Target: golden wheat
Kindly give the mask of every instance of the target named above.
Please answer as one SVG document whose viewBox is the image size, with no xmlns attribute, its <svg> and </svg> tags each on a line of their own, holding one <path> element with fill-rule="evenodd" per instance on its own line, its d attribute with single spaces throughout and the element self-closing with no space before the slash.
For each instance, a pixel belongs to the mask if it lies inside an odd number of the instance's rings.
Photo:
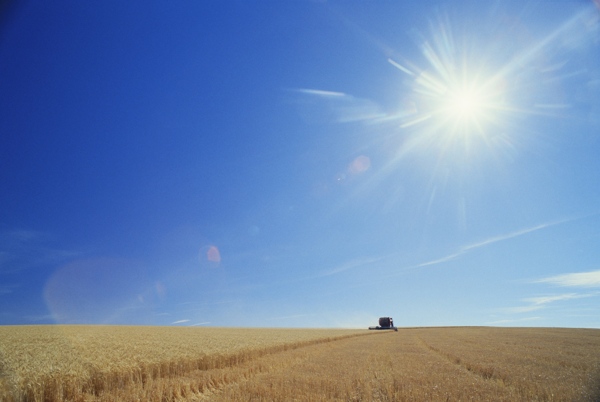
<svg viewBox="0 0 600 402">
<path fill-rule="evenodd" d="M 271 356 L 261 359 L 265 365 L 271 365 L 274 369 L 262 372 L 250 379 L 231 382 L 206 398 L 211 401 L 259 400 L 348 401 L 598 401 L 600 396 L 600 331 L 572 329 L 468 328 L 425 328 L 421 329 L 402 329 L 397 333 L 385 333 L 381 336 L 353 338 L 291 351 L 284 355 Z"/>
<path fill-rule="evenodd" d="M 18 326 L 14 327 L 0 327 L 0 401 L 41 401 L 88 400 L 138 384 L 150 386 L 159 379 L 183 377 L 189 372 L 213 370 L 234 366 L 242 362 L 264 355 L 308 344 L 356 334 L 364 331 L 338 330 L 312 330 L 212 328 L 135 327 L 88 326 Z M 212 386 L 214 381 L 207 377 L 207 384 L 198 383 L 196 391 Z M 162 394 L 174 393 L 169 389 Z"/>
<path fill-rule="evenodd" d="M 288 400 L 311 401 L 450 401 L 473 400 L 504 401 L 593 401 L 600 399 L 600 331 L 579 329 L 483 328 L 432 328 L 402 329 L 398 332 L 332 330 L 141 327 L 44 326 L 40 327 L 0 327 L 0 401 L 187 401 Z"/>
</svg>

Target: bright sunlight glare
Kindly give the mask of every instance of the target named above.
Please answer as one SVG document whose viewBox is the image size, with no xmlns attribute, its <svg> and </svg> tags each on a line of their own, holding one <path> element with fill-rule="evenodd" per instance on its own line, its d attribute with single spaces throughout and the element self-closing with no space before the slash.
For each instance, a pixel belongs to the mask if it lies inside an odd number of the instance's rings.
<svg viewBox="0 0 600 402">
<path fill-rule="evenodd" d="M 483 100 L 478 92 L 468 89 L 458 89 L 458 90 L 451 92 L 447 100 L 447 111 L 450 115 L 454 115 L 458 118 L 463 119 L 468 119 L 475 118 L 484 110 L 482 103 Z"/>
<path fill-rule="evenodd" d="M 423 128 L 427 127 L 436 132 L 443 132 L 454 138 L 457 133 L 464 136 L 479 135 L 488 135 L 505 117 L 504 113 L 509 109 L 506 103 L 506 95 L 502 84 L 503 80 L 488 72 L 481 71 L 476 74 L 469 73 L 465 66 L 461 72 L 452 60 L 442 63 L 439 56 L 435 56 L 436 63 L 431 62 L 435 67 L 435 71 L 412 71 L 392 60 L 388 61 L 402 71 L 414 77 L 412 92 L 414 101 L 417 107 L 416 112 L 403 121 L 402 127 L 418 125 Z M 426 122 L 426 126 L 421 125 Z"/>
<path fill-rule="evenodd" d="M 444 134 L 448 138 L 456 138 L 455 134 L 460 134 L 459 138 L 469 137 L 473 135 L 488 136 L 500 126 L 511 120 L 509 112 L 514 111 L 507 97 L 506 74 L 502 65 L 496 65 L 491 58 L 465 38 L 455 41 L 447 18 L 441 18 L 439 24 L 432 25 L 445 27 L 433 32 L 430 38 L 424 39 L 420 46 L 421 53 L 427 63 L 424 68 L 417 67 L 415 63 L 407 60 L 401 63 L 389 58 L 389 63 L 411 77 L 410 82 L 411 91 L 409 96 L 416 112 L 402 115 L 402 127 L 413 126 Z"/>
<path fill-rule="evenodd" d="M 449 125 L 455 129 L 453 131 L 460 130 L 465 134 L 485 134 L 485 131 L 490 129 L 490 124 L 497 123 L 502 109 L 501 91 L 492 90 L 490 85 L 480 86 L 472 84 L 458 86 L 448 89 L 445 95 L 434 98 L 429 100 L 434 104 L 433 109 L 442 116 L 436 123 L 443 125 Z"/>
</svg>

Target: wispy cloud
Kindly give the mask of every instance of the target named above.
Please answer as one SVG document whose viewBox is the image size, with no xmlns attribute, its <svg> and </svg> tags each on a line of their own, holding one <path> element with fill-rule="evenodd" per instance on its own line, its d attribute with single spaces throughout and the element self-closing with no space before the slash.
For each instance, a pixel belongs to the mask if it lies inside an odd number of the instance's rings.
<svg viewBox="0 0 600 402">
<path fill-rule="evenodd" d="M 525 298 L 521 300 L 526 305 L 501 309 L 503 313 L 512 314 L 521 314 L 544 309 L 553 304 L 571 300 L 595 297 L 599 296 L 600 292 L 596 291 L 585 293 L 570 293 L 554 294 Z M 530 282 L 533 283 L 545 283 L 563 287 L 590 288 L 595 288 L 600 287 L 600 270 L 595 271 L 564 274 L 545 278 Z M 507 322 L 517 322 L 517 320 L 503 320 L 489 324 L 497 324 Z"/>
<path fill-rule="evenodd" d="M 321 90 L 315 89 L 308 89 L 300 88 L 302 89 L 297 89 L 298 92 L 322 97 L 343 97 L 348 96 L 344 93 L 340 92 Z"/>
<path fill-rule="evenodd" d="M 201 322 L 199 323 L 191 324 L 191 326 L 201 326 L 210 324 L 210 322 Z"/>
<path fill-rule="evenodd" d="M 546 296 L 527 298 L 523 301 L 529 302 L 535 305 L 543 305 L 554 302 L 559 301 L 588 297 L 591 295 L 582 294 L 570 293 L 568 294 L 556 295 L 550 296 Z"/>
<path fill-rule="evenodd" d="M 184 323 L 192 321 L 189 319 L 182 319 L 184 320 L 179 320 L 171 323 L 171 325 Z"/>
<path fill-rule="evenodd" d="M 523 322 L 534 321 L 539 320 L 543 317 L 535 316 L 533 317 L 528 317 L 516 319 L 506 319 L 489 322 L 485 323 L 488 325 L 498 325 L 511 324 Z"/>
<path fill-rule="evenodd" d="M 466 250 L 462 250 L 457 252 L 438 259 L 433 260 L 418 264 L 411 267 L 409 268 L 417 268 L 444 263 L 452 260 L 458 257 L 466 252 Z"/>
<path fill-rule="evenodd" d="M 538 310 L 545 308 L 548 304 L 561 301 L 591 297 L 596 296 L 593 294 L 586 294 L 569 293 L 565 294 L 534 297 L 523 299 L 524 302 L 528 303 L 528 305 L 517 307 L 508 308 L 504 309 L 504 312 L 509 313 L 525 313 Z"/>
<path fill-rule="evenodd" d="M 0 234 L 0 238 L 3 241 L 9 241 L 24 242 L 34 240 L 38 240 L 41 238 L 48 238 L 43 232 L 33 230 L 15 229 L 13 230 L 9 230 L 4 232 Z"/>
<path fill-rule="evenodd" d="M 343 123 L 367 121 L 372 122 L 377 122 L 382 121 L 388 118 L 386 114 L 382 112 L 380 107 L 376 103 L 371 100 L 357 97 L 341 92 L 332 91 L 317 89 L 300 88 L 292 90 L 305 95 L 309 95 L 313 99 L 318 100 L 319 113 L 316 114 L 322 113 L 324 105 L 327 111 L 332 113 L 332 117 L 338 122 Z"/>
<path fill-rule="evenodd" d="M 76 251 L 62 249 L 53 245 L 52 236 L 42 232 L 31 230 L 5 230 L 0 233 L 0 273 L 8 274 L 22 271 L 29 268 L 44 265 L 61 263 L 67 260 L 81 255 L 81 253 Z"/>
<path fill-rule="evenodd" d="M 348 261 L 336 267 L 329 270 L 324 271 L 317 275 L 317 277 L 323 277 L 335 275 L 343 272 L 361 267 L 372 264 L 378 262 L 383 259 L 380 257 L 371 257 L 373 258 L 356 259 Z"/>
<path fill-rule="evenodd" d="M 527 306 L 512 307 L 503 309 L 504 314 L 505 313 L 509 313 L 509 314 L 513 313 L 517 314 L 526 313 L 542 309 L 544 307 L 541 305 L 529 305 Z"/>
<path fill-rule="evenodd" d="M 0 285 L 0 296 L 13 293 L 14 289 L 16 289 L 20 286 L 18 285 L 13 284 L 9 284 L 7 285 Z"/>
<path fill-rule="evenodd" d="M 563 274 L 546 278 L 536 281 L 538 283 L 547 283 L 563 287 L 583 287 L 587 288 L 600 287 L 600 269 L 595 271 Z"/>
<path fill-rule="evenodd" d="M 505 234 L 488 238 L 488 239 L 461 247 L 458 251 L 440 258 L 415 265 L 409 268 L 418 268 L 447 262 L 455 259 L 468 252 L 500 242 L 516 238 L 536 231 L 560 224 L 574 220 L 572 219 L 564 219 L 562 220 L 554 221 L 526 228 Z"/>
</svg>

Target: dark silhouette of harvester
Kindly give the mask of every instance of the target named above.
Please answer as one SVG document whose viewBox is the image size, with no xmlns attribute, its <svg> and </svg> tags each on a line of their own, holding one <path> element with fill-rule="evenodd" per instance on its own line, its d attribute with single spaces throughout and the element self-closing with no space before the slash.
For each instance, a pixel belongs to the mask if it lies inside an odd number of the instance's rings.
<svg viewBox="0 0 600 402">
<path fill-rule="evenodd" d="M 369 327 L 369 330 L 391 330 L 398 331 L 397 327 L 394 326 L 393 322 L 393 318 L 389 317 L 380 317 L 379 320 L 379 326 L 373 327 Z"/>
</svg>

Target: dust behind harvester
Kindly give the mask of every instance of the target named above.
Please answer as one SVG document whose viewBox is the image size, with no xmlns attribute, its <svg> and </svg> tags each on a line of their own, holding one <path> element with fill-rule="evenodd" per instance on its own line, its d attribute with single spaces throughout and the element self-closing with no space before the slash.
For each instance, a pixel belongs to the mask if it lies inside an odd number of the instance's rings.
<svg viewBox="0 0 600 402">
<path fill-rule="evenodd" d="M 380 317 L 379 320 L 379 326 L 373 327 L 369 327 L 369 330 L 391 330 L 398 331 L 397 327 L 394 326 L 392 317 Z"/>
</svg>

